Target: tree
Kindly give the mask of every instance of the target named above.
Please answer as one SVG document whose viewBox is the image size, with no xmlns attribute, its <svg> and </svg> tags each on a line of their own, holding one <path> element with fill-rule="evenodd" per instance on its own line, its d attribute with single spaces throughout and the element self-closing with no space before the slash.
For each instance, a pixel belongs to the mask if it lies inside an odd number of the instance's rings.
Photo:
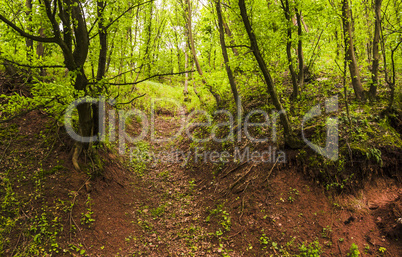
<svg viewBox="0 0 402 257">
<path fill-rule="evenodd" d="M 305 77 L 304 70 L 304 66 L 303 47 L 303 42 L 302 38 L 303 34 L 302 29 L 302 11 L 295 7 L 295 11 L 296 15 L 298 30 L 298 44 L 297 51 L 299 68 L 298 79 L 298 85 L 300 89 L 303 86 Z"/>
<path fill-rule="evenodd" d="M 192 6 L 190 0 L 184 0 L 186 1 L 184 5 L 185 7 L 186 18 L 187 24 L 187 33 L 189 44 L 190 49 L 192 54 L 193 60 L 195 64 L 198 74 L 201 76 L 203 84 L 207 87 L 210 92 L 214 97 L 217 105 L 218 110 L 219 109 L 221 105 L 221 97 L 211 85 L 206 82 L 208 81 L 205 80 L 203 72 L 198 59 L 197 57 L 194 40 L 192 29 Z"/>
<path fill-rule="evenodd" d="M 375 14 L 375 21 L 374 36 L 372 44 L 373 48 L 373 52 L 372 73 L 372 79 L 370 87 L 369 94 L 370 98 L 373 99 L 376 97 L 378 84 L 378 80 L 379 60 L 380 56 L 379 51 L 380 32 L 381 30 L 381 8 L 382 0 L 375 0 L 374 8 Z"/>
<path fill-rule="evenodd" d="M 276 92 L 275 86 L 266 64 L 260 52 L 256 37 L 251 26 L 248 16 L 246 6 L 244 0 L 239 0 L 238 4 L 240 9 L 240 14 L 242 18 L 245 29 L 248 35 L 251 46 L 251 49 L 254 55 L 260 69 L 263 75 L 265 82 L 267 86 L 267 90 L 276 109 L 279 112 L 281 123 L 284 129 L 285 142 L 288 146 L 292 148 L 296 148 L 300 146 L 293 133 L 293 131 L 287 116 L 286 112 L 283 107 Z"/>
<path fill-rule="evenodd" d="M 298 95 L 298 89 L 297 76 L 295 71 L 293 67 L 293 63 L 291 51 L 292 45 L 292 19 L 290 10 L 291 10 L 289 3 L 289 0 L 281 0 L 281 6 L 284 12 L 284 13 L 286 20 L 286 28 L 287 33 L 286 40 L 286 51 L 288 63 L 289 70 L 293 87 L 293 91 L 292 96 L 293 99 L 296 99 Z"/>
<path fill-rule="evenodd" d="M 353 40 L 351 20 L 351 14 L 349 5 L 348 0 L 342 0 L 342 19 L 344 35 L 344 39 L 346 55 L 346 60 L 347 60 L 352 81 L 352 85 L 357 99 L 362 100 L 364 99 L 364 89 L 363 89 L 360 77 L 360 73 L 357 62 L 355 54 L 354 40 Z"/>
<path fill-rule="evenodd" d="M 228 53 L 227 50 L 225 41 L 225 37 L 223 21 L 220 0 L 217 0 L 215 4 L 216 5 L 216 9 L 218 20 L 218 27 L 220 38 L 220 43 L 226 71 L 229 81 L 236 106 L 237 116 L 241 117 L 242 108 L 240 98 L 232 70 L 230 66 Z"/>
</svg>

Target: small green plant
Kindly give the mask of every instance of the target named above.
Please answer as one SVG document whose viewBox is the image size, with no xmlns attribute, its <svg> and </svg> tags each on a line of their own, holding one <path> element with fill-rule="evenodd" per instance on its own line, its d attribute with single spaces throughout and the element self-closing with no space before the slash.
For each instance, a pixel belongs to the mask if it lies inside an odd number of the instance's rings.
<svg viewBox="0 0 402 257">
<path fill-rule="evenodd" d="M 89 228 L 95 221 L 95 220 L 92 215 L 94 214 L 92 210 L 92 204 L 93 206 L 92 200 L 89 194 L 88 193 L 86 204 L 86 211 L 85 213 L 81 213 L 81 223 L 82 225 L 87 224 Z"/>
<path fill-rule="evenodd" d="M 196 185 L 195 183 L 195 179 L 191 179 L 189 182 L 189 189 L 192 193 Z"/>
<path fill-rule="evenodd" d="M 380 247 L 378 250 L 382 256 L 385 255 L 385 254 L 387 250 L 385 247 Z"/>
<path fill-rule="evenodd" d="M 267 234 L 262 234 L 262 235 L 259 239 L 260 243 L 263 247 L 263 249 L 265 249 L 269 243 L 269 238 L 265 235 Z"/>
<path fill-rule="evenodd" d="M 352 257 L 358 257 L 360 255 L 360 251 L 358 250 L 358 246 L 354 243 L 353 242 L 350 248 L 349 253 L 348 252 L 347 256 Z"/>
<path fill-rule="evenodd" d="M 297 189 L 291 188 L 290 189 L 290 190 L 288 194 L 289 195 L 288 200 L 291 204 L 292 203 L 297 199 L 295 198 L 299 195 L 299 191 Z"/>
<path fill-rule="evenodd" d="M 328 225 L 325 227 L 324 227 L 321 233 L 322 238 L 329 238 L 331 231 L 332 233 L 332 228 Z"/>
<path fill-rule="evenodd" d="M 85 256 L 89 256 L 86 253 L 86 251 L 83 246 L 84 245 L 80 244 L 77 246 L 72 244 L 68 245 L 70 246 L 70 249 L 76 252 L 80 255 Z"/>
<path fill-rule="evenodd" d="M 316 241 L 315 241 L 311 243 L 307 246 L 303 243 L 302 244 L 299 248 L 300 253 L 300 257 L 319 257 L 321 253 L 321 247 L 317 239 Z"/>
</svg>

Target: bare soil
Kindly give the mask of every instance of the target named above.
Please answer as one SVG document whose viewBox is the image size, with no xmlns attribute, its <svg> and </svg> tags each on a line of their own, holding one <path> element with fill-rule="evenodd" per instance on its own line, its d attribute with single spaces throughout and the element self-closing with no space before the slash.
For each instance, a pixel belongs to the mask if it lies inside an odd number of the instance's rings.
<svg viewBox="0 0 402 257">
<path fill-rule="evenodd" d="M 102 148 L 101 155 L 104 165 L 103 175 L 91 180 L 89 175 L 82 171 L 75 171 L 70 162 L 73 143 L 61 128 L 57 127 L 55 140 L 45 145 L 38 135 L 49 123 L 50 119 L 42 112 L 34 111 L 3 126 L 3 131 L 12 126 L 18 126 L 18 136 L 0 141 L 0 153 L 4 153 L 0 169 L 9 170 L 18 165 L 25 165 L 29 173 L 35 173 L 37 160 L 45 159 L 43 167 L 46 171 L 62 163 L 62 168 L 44 177 L 39 198 L 35 199 L 26 196 L 34 191 L 35 185 L 27 178 L 12 186 L 17 195 L 28 200 L 18 219 L 19 226 L 8 235 L 10 240 L 5 256 L 11 256 L 20 248 L 26 246 L 31 239 L 22 235 L 28 220 L 46 205 L 46 213 L 58 217 L 64 229 L 57 237 L 60 249 L 58 255 L 79 256 L 78 252 L 73 251 L 70 245 L 81 245 L 88 256 L 226 256 L 287 256 L 299 253 L 299 247 L 303 243 L 307 246 L 316 240 L 321 246 L 322 256 L 347 256 L 352 243 L 357 245 L 362 256 L 402 256 L 401 225 L 396 220 L 402 217 L 402 188 L 400 182 L 388 177 L 379 177 L 365 184 L 353 194 L 334 194 L 326 191 L 319 185 L 299 172 L 290 161 L 286 164 L 230 164 L 223 166 L 195 162 L 183 167 L 180 163 L 151 163 L 143 170 L 129 161 L 128 156 L 119 156 L 117 150 Z M 177 119 L 167 114 L 160 114 L 156 120 L 157 136 L 167 136 L 177 129 Z M 172 148 L 186 152 L 191 149 L 189 142 L 182 140 L 173 144 L 152 142 L 147 138 L 149 149 L 158 152 Z M 86 212 L 88 195 L 91 199 L 92 218 L 96 221 L 89 225 L 81 223 L 82 213 Z M 60 201 L 69 201 L 74 203 L 72 210 L 64 210 L 60 207 Z M 84 157 L 80 160 L 83 168 L 91 166 L 91 159 Z M 138 124 L 133 124 L 130 133 L 138 133 Z M 380 249 L 386 248 L 385 254 Z"/>
</svg>

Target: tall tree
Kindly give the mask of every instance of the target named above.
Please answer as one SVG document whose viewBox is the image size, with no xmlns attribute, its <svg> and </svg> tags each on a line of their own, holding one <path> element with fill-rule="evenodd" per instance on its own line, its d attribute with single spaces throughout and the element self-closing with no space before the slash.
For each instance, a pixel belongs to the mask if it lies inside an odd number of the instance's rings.
<svg viewBox="0 0 402 257">
<path fill-rule="evenodd" d="M 293 87 L 293 91 L 292 96 L 293 99 L 296 99 L 298 95 L 298 89 L 297 76 L 295 71 L 293 67 L 293 63 L 291 51 L 292 47 L 292 24 L 291 9 L 289 4 L 289 0 L 281 0 L 281 6 L 284 12 L 284 13 L 286 20 L 286 29 L 287 33 L 286 42 L 286 51 L 288 63 L 289 70 Z"/>
<path fill-rule="evenodd" d="M 203 84 L 207 87 L 210 92 L 214 97 L 216 101 L 217 107 L 218 108 L 220 108 L 221 104 L 221 97 L 211 85 L 206 82 L 208 81 L 205 80 L 203 72 L 198 59 L 197 57 L 192 29 L 192 8 L 191 1 L 189 0 L 185 0 L 185 8 L 187 24 L 187 28 L 189 45 L 196 68 L 199 75 L 201 76 Z"/>
<path fill-rule="evenodd" d="M 281 123 L 284 129 L 285 142 L 288 146 L 292 148 L 296 148 L 300 146 L 299 142 L 296 139 L 286 113 L 285 109 L 283 108 L 276 91 L 272 78 L 265 62 L 260 52 L 256 37 L 254 33 L 249 20 L 245 3 L 245 0 L 239 0 L 238 4 L 240 9 L 240 13 L 243 21 L 244 26 L 248 35 L 251 46 L 251 49 L 262 73 L 267 86 L 267 90 L 276 109 L 279 113 Z"/>
<path fill-rule="evenodd" d="M 352 85 L 357 99 L 362 100 L 364 99 L 364 89 L 363 89 L 360 77 L 360 73 L 355 54 L 354 42 L 353 38 L 351 20 L 351 13 L 349 5 L 348 0 L 342 0 L 342 19 L 344 35 L 344 40 L 346 55 L 346 60 L 347 60 L 352 81 Z"/>
<path fill-rule="evenodd" d="M 370 86 L 369 95 L 370 98 L 373 99 L 376 97 L 378 84 L 378 80 L 379 60 L 380 56 L 379 49 L 380 34 L 381 28 L 381 10 L 382 0 L 375 0 L 374 6 L 375 16 L 375 23 L 373 43 L 372 42 L 373 50 L 372 75 L 372 81 Z"/>
<path fill-rule="evenodd" d="M 241 110 L 242 110 L 240 98 L 235 81 L 232 70 L 229 63 L 229 58 L 226 46 L 224 28 L 222 15 L 221 6 L 220 0 L 216 0 L 216 8 L 218 20 L 218 26 L 220 38 L 220 43 L 222 51 L 225 67 L 231 88 L 231 89 L 236 105 L 237 116 L 241 118 Z"/>
<path fill-rule="evenodd" d="M 302 39 L 303 35 L 302 28 L 303 30 L 302 23 L 302 11 L 295 7 L 295 11 L 296 15 L 298 30 L 298 46 L 297 51 L 299 68 L 298 79 L 299 89 L 303 86 L 305 77 L 304 72 L 304 66 L 303 47 L 303 43 Z"/>
</svg>

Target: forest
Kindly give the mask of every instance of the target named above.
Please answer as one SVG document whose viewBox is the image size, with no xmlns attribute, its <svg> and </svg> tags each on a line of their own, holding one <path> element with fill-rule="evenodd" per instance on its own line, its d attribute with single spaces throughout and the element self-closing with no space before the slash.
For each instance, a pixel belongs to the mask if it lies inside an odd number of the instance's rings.
<svg viewBox="0 0 402 257">
<path fill-rule="evenodd" d="M 22 0 L 0 1 L 0 256 L 354 256 L 402 256 L 402 29 L 402 0 Z"/>
</svg>

